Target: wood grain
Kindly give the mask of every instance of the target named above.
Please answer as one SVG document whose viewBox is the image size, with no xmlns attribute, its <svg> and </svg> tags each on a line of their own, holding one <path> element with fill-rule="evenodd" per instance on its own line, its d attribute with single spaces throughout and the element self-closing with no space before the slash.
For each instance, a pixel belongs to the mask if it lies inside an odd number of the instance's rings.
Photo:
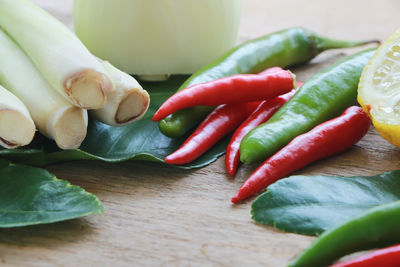
<svg viewBox="0 0 400 267">
<path fill-rule="evenodd" d="M 230 179 L 225 172 L 223 157 L 213 164 L 205 168 L 193 171 L 183 171 L 157 164 L 141 162 L 129 162 L 118 164 L 108 164 L 84 161 L 67 163 L 48 166 L 48 170 L 98 196 L 105 206 L 105 214 L 49 225 L 0 230 L 0 266 L 134 266 L 199 266 L 284 266 L 312 242 L 313 238 L 280 232 L 272 228 L 252 223 L 250 215 L 250 201 L 234 207 L 228 201 L 256 166 L 245 166 L 240 169 L 236 179 Z M 368 39 L 375 38 L 386 39 L 398 26 L 398 13 L 400 2 L 396 0 L 361 0 L 345 1 L 311 0 L 307 1 L 293 0 L 244 0 L 242 23 L 239 36 L 240 41 L 291 26 L 303 26 L 318 32 L 338 38 Z M 365 138 L 346 153 L 314 164 L 298 172 L 302 174 L 371 175 L 399 168 L 400 152 L 381 138 L 375 130 L 371 130 Z M 307 66 L 295 69 L 299 80 L 305 80 L 320 69 L 355 49 L 324 53 Z M 72 27 L 71 11 L 72 1 L 34 0 Z"/>
</svg>

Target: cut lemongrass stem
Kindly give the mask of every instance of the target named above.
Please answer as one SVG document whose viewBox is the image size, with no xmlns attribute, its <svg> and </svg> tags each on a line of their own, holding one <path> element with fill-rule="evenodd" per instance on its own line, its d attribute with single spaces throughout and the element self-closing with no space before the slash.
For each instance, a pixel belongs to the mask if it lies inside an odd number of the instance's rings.
<svg viewBox="0 0 400 267">
<path fill-rule="evenodd" d="M 89 113 L 95 117 L 95 118 L 104 123 L 113 126 L 121 126 L 132 122 L 142 117 L 146 112 L 150 103 L 150 99 L 149 95 L 134 78 L 126 73 L 121 71 L 106 61 L 103 61 L 99 59 L 99 60 L 103 65 L 112 81 L 114 85 L 114 91 L 106 93 L 107 102 L 102 109 L 94 110 Z"/>
<path fill-rule="evenodd" d="M 32 140 L 35 134 L 35 125 L 30 115 L 28 110 L 24 104 L 14 95 L 5 89 L 4 87 L 0 86 L 0 145 L 5 148 L 16 148 L 21 146 L 28 145 Z"/>
<path fill-rule="evenodd" d="M 97 109 L 101 108 L 105 105 L 106 101 L 106 92 L 111 90 L 112 86 L 111 82 L 107 76 L 99 72 L 92 70 L 87 69 L 76 73 L 65 81 L 64 88 L 66 94 L 69 98 L 70 102 L 76 106 L 87 109 Z M 105 87 L 108 90 L 104 90 Z"/>
<path fill-rule="evenodd" d="M 87 111 L 75 106 L 70 103 L 53 89 L 26 55 L 12 39 L 7 34 L 0 30 L 0 83 L 21 99 L 27 107 L 39 131 L 44 135 L 55 140 L 58 146 L 63 149 L 69 149 L 78 148 L 86 136 L 87 130 Z"/>
<path fill-rule="evenodd" d="M 0 0 L 0 27 L 9 34 L 28 56 L 39 70 L 50 85 L 71 102 L 75 106 L 87 109 L 97 109 L 103 107 L 106 101 L 105 92 L 113 90 L 112 84 L 103 67 L 91 54 L 76 36 L 64 25 L 52 16 L 34 4 L 27 0 Z"/>
<path fill-rule="evenodd" d="M 47 126 L 47 130 L 48 136 L 55 140 L 58 146 L 62 149 L 71 149 L 78 148 L 81 144 L 86 136 L 87 130 L 88 118 L 87 111 L 73 106 L 64 106 L 63 108 L 59 108 L 55 114 L 49 118 Z"/>
</svg>

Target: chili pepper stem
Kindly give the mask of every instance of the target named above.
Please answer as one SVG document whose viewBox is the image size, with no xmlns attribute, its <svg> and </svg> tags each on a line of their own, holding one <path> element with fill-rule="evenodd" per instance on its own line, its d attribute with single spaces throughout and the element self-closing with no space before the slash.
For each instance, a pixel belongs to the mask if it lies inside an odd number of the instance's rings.
<svg viewBox="0 0 400 267">
<path fill-rule="evenodd" d="M 316 51 L 314 52 L 318 54 L 326 50 L 332 49 L 345 48 L 349 48 L 359 46 L 361 46 L 374 43 L 379 45 L 381 42 L 378 40 L 369 40 L 351 41 L 337 40 L 328 38 L 324 38 L 319 36 L 315 36 L 313 39 L 315 43 Z"/>
<path fill-rule="evenodd" d="M 201 106 L 198 106 L 190 108 L 190 116 L 187 116 L 188 109 L 183 109 L 176 112 L 172 114 L 160 121 L 158 125 L 160 130 L 165 135 L 169 137 L 174 138 L 180 137 L 187 132 L 197 126 L 197 124 L 204 120 L 216 107 Z"/>
</svg>

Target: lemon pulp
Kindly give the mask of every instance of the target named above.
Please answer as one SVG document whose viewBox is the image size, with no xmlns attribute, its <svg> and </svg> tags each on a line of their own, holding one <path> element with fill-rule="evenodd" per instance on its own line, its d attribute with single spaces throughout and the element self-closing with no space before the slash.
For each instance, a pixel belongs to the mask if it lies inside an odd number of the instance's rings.
<svg viewBox="0 0 400 267">
<path fill-rule="evenodd" d="M 386 41 L 380 46 L 375 54 L 363 71 L 360 81 L 358 91 L 358 101 L 371 118 L 375 127 L 384 138 L 393 144 L 400 148 L 400 30 L 398 30 Z"/>
</svg>

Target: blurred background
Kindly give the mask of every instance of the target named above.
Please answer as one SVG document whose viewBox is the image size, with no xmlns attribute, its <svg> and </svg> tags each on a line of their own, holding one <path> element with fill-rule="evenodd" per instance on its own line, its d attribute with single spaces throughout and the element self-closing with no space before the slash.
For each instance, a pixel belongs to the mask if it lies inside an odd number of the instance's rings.
<svg viewBox="0 0 400 267">
<path fill-rule="evenodd" d="M 333 37 L 342 38 L 369 38 L 373 37 L 383 39 L 387 37 L 398 28 L 400 28 L 400 23 L 398 14 L 400 9 L 400 0 L 394 0 L 306 0 L 243 0 L 242 22 L 240 28 L 238 41 L 243 41 L 251 37 L 263 35 L 270 32 L 293 26 L 303 26 L 317 32 L 326 34 Z M 49 10 L 59 18 L 72 27 L 71 13 L 73 0 L 58 0 L 54 1 L 42 0 L 31 0 Z M 64 8 L 60 10 L 61 2 Z"/>
<path fill-rule="evenodd" d="M 249 35 L 261 35 L 276 30 L 294 26 L 303 26 L 311 30 L 334 37 L 341 38 L 386 38 L 400 26 L 399 18 L 397 14 L 400 9 L 400 1 L 396 0 L 334 0 L 336 1 L 325 0 L 243 0 L 243 17 L 247 22 L 241 24 L 240 37 L 244 38 Z M 265 2 L 268 2 L 268 9 L 256 7 L 265 6 Z"/>
</svg>

